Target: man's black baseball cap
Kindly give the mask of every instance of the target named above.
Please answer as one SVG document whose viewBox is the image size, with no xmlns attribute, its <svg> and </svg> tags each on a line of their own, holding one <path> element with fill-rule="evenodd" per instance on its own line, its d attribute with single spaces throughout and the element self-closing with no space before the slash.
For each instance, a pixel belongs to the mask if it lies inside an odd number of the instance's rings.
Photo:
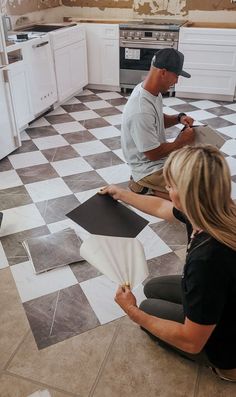
<svg viewBox="0 0 236 397">
<path fill-rule="evenodd" d="M 165 69 L 168 71 L 173 72 L 177 74 L 190 79 L 191 75 L 190 74 L 182 70 L 184 61 L 184 56 L 182 53 L 175 49 L 171 48 L 166 48 L 160 50 L 156 52 L 152 60 L 151 66 L 161 69 Z"/>
</svg>

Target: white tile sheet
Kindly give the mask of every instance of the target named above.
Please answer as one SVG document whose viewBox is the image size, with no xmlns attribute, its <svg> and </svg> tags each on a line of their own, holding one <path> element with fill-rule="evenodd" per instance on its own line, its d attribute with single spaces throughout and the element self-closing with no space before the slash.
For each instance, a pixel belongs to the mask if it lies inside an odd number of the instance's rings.
<svg viewBox="0 0 236 397">
<path fill-rule="evenodd" d="M 38 182 L 32 183 L 25 185 L 26 188 L 33 201 L 36 202 L 47 200 L 64 196 L 69 195 L 72 193 L 71 191 L 66 184 L 61 178 L 56 178 L 52 179 Z"/>
<path fill-rule="evenodd" d="M 222 118 L 226 120 L 235 124 L 236 124 L 236 113 L 232 113 L 234 114 L 224 115 L 226 116 L 221 116 Z"/>
<path fill-rule="evenodd" d="M 223 134 L 232 138 L 236 139 L 236 127 L 235 125 L 231 125 L 233 126 L 229 126 L 216 129 Z"/>
<path fill-rule="evenodd" d="M 68 143 L 62 136 L 58 135 L 55 135 L 51 136 L 33 139 L 33 141 L 37 147 L 41 150 L 49 149 L 58 147 L 67 146 L 68 144 Z"/>
<path fill-rule="evenodd" d="M 75 158 L 69 159 L 53 162 L 51 163 L 57 172 L 61 177 L 85 172 L 93 170 L 93 168 L 82 158 L 79 157 Z"/>
<path fill-rule="evenodd" d="M 109 138 L 113 137 L 120 136 L 120 132 L 116 127 L 112 126 L 105 126 L 107 127 L 96 128 L 88 130 L 98 139 L 102 139 Z"/>
<path fill-rule="evenodd" d="M 99 169 L 96 170 L 99 175 L 109 184 L 113 184 L 125 182 L 129 180 L 130 178 L 130 169 L 128 165 L 126 164 L 121 164 L 117 165 L 105 168 Z"/>
<path fill-rule="evenodd" d="M 2 245 L 0 241 L 0 269 L 2 269 L 8 267 L 9 265 L 8 261 L 6 256 Z"/>
<path fill-rule="evenodd" d="M 195 121 L 207 120 L 208 119 L 214 118 L 217 117 L 213 114 L 204 110 L 194 110 L 196 111 L 188 112 L 188 116 L 192 117 Z"/>
<path fill-rule="evenodd" d="M 48 161 L 42 153 L 38 151 L 36 151 L 31 152 L 23 153 L 12 155 L 8 157 L 12 165 L 15 169 L 23 168 L 32 166 L 37 165 L 48 163 Z"/>
<path fill-rule="evenodd" d="M 221 106 L 217 103 L 209 100 L 198 100 L 200 101 L 195 101 L 188 103 L 200 109 L 205 110 L 203 109 L 208 109 L 217 107 Z"/>
<path fill-rule="evenodd" d="M 161 240 L 159 236 L 148 226 L 146 226 L 139 234 L 137 237 L 141 243 L 142 243 L 144 248 L 145 254 L 147 260 L 166 254 L 172 251 L 166 243 Z"/>
<path fill-rule="evenodd" d="M 104 92 L 102 93 L 97 93 L 97 97 L 98 96 L 103 99 L 106 100 L 114 99 L 119 98 L 123 98 L 122 95 L 118 94 L 120 93 L 114 92 Z"/>
<path fill-rule="evenodd" d="M 96 141 L 82 142 L 83 143 L 73 144 L 72 146 L 81 156 L 85 156 L 110 151 L 110 149 L 101 142 L 97 140 Z"/>
<path fill-rule="evenodd" d="M 86 106 L 90 109 L 94 110 L 95 109 L 99 109 L 112 107 L 112 105 L 107 102 L 103 100 L 98 100 L 100 101 L 96 101 L 86 102 Z"/>
<path fill-rule="evenodd" d="M 229 166 L 231 175 L 232 176 L 236 175 L 236 159 L 231 157 L 227 157 L 226 160 Z"/>
<path fill-rule="evenodd" d="M 83 228 L 79 225 L 68 218 L 68 219 L 63 220 L 58 222 L 52 223 L 47 225 L 51 233 L 55 233 L 55 232 L 63 230 L 69 227 L 72 228 L 81 239 L 83 241 L 89 237 L 90 235 L 90 233 L 88 232 Z"/>
<path fill-rule="evenodd" d="M 13 276 L 22 302 L 26 302 L 39 297 L 62 289 L 73 285 L 78 284 L 78 282 L 69 266 L 64 267 L 59 269 L 55 269 L 38 275 L 34 274 L 33 267 L 30 261 L 27 261 L 10 267 Z"/>
<path fill-rule="evenodd" d="M 69 114 L 76 120 L 79 121 L 92 119 L 97 118 L 99 118 L 98 114 L 96 113 L 92 110 L 84 110 L 86 111 L 83 111 L 73 112 Z"/>
<path fill-rule="evenodd" d="M 0 189 L 5 189 L 14 187 L 19 186 L 23 184 L 20 178 L 15 170 L 8 170 L 10 171 L 6 171 L 0 172 Z"/>
<path fill-rule="evenodd" d="M 236 155 L 236 140 L 234 139 L 229 139 L 231 140 L 227 140 L 221 148 L 221 151 L 229 155 L 229 156 L 233 156 Z"/>
<path fill-rule="evenodd" d="M 122 121 L 122 114 L 120 113 L 121 114 L 114 115 L 103 117 L 106 121 L 112 125 L 120 125 Z"/>
<path fill-rule="evenodd" d="M 64 123 L 54 124 L 53 126 L 59 134 L 63 134 L 76 132 L 85 130 L 85 128 L 83 125 L 76 121 L 71 121 L 73 122 L 68 122 Z"/>
<path fill-rule="evenodd" d="M 80 285 L 88 300 L 90 304 L 101 324 L 107 323 L 121 317 L 125 315 L 124 311 L 115 303 L 114 298 L 116 291 L 118 287 L 115 283 L 111 282 L 109 279 L 102 275 L 98 277 L 88 280 L 84 282 L 80 283 Z M 137 299 L 137 304 L 140 304 L 145 298 L 143 291 L 143 286 L 141 285 L 133 291 Z"/>
</svg>

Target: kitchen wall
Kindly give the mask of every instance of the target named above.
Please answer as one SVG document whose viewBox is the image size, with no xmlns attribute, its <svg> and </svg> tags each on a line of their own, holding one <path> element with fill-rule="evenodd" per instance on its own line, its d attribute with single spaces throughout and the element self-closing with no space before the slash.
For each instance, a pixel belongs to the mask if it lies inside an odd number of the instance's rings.
<svg viewBox="0 0 236 397">
<path fill-rule="evenodd" d="M 59 0 L 4 0 L 0 0 L 1 6 L 2 9 L 5 8 L 2 12 L 7 13 L 10 15 L 20 15 L 31 12 L 43 10 L 61 5 L 61 1 Z"/>
</svg>

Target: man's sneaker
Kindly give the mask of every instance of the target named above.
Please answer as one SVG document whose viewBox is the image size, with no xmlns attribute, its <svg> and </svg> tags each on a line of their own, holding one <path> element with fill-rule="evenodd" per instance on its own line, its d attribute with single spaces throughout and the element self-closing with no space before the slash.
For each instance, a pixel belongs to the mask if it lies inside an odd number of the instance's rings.
<svg viewBox="0 0 236 397">
<path fill-rule="evenodd" d="M 211 368 L 211 369 L 215 375 L 216 374 L 221 380 L 224 380 L 230 382 L 236 382 L 236 369 L 228 370 L 224 370 L 212 367 Z"/>
<path fill-rule="evenodd" d="M 128 186 L 131 191 L 138 194 L 142 194 L 143 195 L 148 193 L 149 189 L 146 187 L 144 187 L 138 183 L 133 180 L 133 179 L 131 175 L 130 180 Z"/>
</svg>

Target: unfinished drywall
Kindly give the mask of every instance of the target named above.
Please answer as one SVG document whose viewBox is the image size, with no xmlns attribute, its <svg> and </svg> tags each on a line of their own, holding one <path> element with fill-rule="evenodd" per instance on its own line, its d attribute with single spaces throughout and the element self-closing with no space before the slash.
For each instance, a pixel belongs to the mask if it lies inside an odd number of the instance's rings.
<svg viewBox="0 0 236 397">
<path fill-rule="evenodd" d="M 10 15 L 21 15 L 32 12 L 37 11 L 44 10 L 49 8 L 56 7 L 61 5 L 61 1 L 59 0 L 9 0 L 5 1 L 3 0 L 2 3 L 2 8 L 4 7 L 5 8 L 4 12 L 9 14 Z"/>
</svg>

